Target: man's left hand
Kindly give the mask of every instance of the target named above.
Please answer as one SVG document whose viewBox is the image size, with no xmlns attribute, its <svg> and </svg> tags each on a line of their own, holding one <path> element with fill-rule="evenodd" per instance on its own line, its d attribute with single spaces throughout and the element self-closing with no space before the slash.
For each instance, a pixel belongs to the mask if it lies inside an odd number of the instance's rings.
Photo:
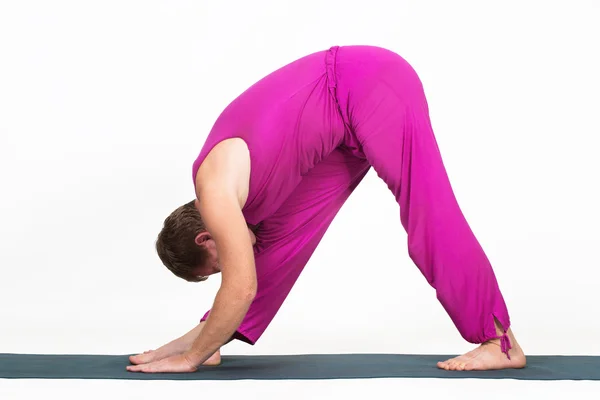
<svg viewBox="0 0 600 400">
<path fill-rule="evenodd" d="M 127 370 L 131 372 L 156 373 L 189 373 L 197 371 L 196 357 L 188 352 L 185 353 L 165 358 L 161 360 L 144 364 L 132 365 L 127 366 Z"/>
</svg>

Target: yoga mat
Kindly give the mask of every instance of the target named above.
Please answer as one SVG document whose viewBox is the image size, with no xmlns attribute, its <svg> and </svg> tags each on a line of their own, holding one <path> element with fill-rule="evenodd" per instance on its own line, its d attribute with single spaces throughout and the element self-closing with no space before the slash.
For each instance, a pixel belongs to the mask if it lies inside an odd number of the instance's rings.
<svg viewBox="0 0 600 400">
<path fill-rule="evenodd" d="M 254 380 L 311 379 L 411 378 L 471 378 L 494 379 L 543 380 L 600 380 L 600 356 L 528 356 L 528 367 L 518 370 L 483 371 L 477 372 L 439 370 L 436 366 L 436 362 L 451 357 L 440 355 L 347 354 L 315 355 L 277 355 L 251 356 L 231 355 L 222 357 L 222 365 L 215 367 L 201 367 L 198 372 L 182 374 L 165 373 L 161 374 L 149 374 L 128 372 L 125 368 L 129 363 L 127 355 L 46 355 L 24 354 L 0 354 L 0 378 L 77 379 L 179 380 L 233 380 L 250 379 Z"/>
</svg>

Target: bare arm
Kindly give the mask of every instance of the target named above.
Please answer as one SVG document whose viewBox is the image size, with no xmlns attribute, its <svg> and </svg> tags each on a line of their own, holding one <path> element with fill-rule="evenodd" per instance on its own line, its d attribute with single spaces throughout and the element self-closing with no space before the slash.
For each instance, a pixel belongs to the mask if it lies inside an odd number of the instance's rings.
<svg viewBox="0 0 600 400">
<path fill-rule="evenodd" d="M 256 275 L 252 242 L 242 210 L 247 198 L 250 168 L 250 160 L 247 148 L 244 143 L 234 139 L 217 145 L 206 159 L 197 174 L 197 195 L 201 214 L 207 229 L 215 241 L 221 267 L 222 280 L 211 311 L 205 325 L 194 342 L 190 352 L 194 362 L 197 366 L 202 363 L 231 338 L 241 323 L 253 300 L 257 289 Z"/>
</svg>

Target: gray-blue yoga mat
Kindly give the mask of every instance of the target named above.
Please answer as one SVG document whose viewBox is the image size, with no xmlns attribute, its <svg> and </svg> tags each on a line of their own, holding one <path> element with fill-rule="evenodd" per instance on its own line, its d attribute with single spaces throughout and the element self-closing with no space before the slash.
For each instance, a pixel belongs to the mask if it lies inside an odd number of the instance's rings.
<svg viewBox="0 0 600 400">
<path fill-rule="evenodd" d="M 148 374 L 127 372 L 125 368 L 129 363 L 127 355 L 46 355 L 24 354 L 0 354 L 0 378 L 77 379 L 180 380 L 238 380 L 243 379 L 264 380 L 297 379 L 350 379 L 373 378 L 472 378 L 495 379 L 544 380 L 600 380 L 600 356 L 528 356 L 528 367 L 518 370 L 470 372 L 446 371 L 436 368 L 436 362 L 451 357 L 442 355 L 345 354 L 314 355 L 222 356 L 222 365 L 215 367 L 201 367 L 197 372 L 186 374 Z"/>
</svg>

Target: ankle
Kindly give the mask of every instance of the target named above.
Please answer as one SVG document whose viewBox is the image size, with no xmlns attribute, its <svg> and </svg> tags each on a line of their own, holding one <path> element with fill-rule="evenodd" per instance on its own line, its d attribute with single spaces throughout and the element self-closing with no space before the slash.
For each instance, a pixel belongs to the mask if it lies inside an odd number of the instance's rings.
<svg viewBox="0 0 600 400">
<path fill-rule="evenodd" d="M 481 344 L 483 346 L 495 345 L 496 346 L 501 347 L 501 339 L 499 338 L 494 338 L 486 341 Z"/>
<path fill-rule="evenodd" d="M 495 329 L 496 331 L 496 335 L 499 337 L 503 336 L 505 334 L 505 330 L 501 323 L 499 322 L 497 318 L 494 318 Z"/>
</svg>

